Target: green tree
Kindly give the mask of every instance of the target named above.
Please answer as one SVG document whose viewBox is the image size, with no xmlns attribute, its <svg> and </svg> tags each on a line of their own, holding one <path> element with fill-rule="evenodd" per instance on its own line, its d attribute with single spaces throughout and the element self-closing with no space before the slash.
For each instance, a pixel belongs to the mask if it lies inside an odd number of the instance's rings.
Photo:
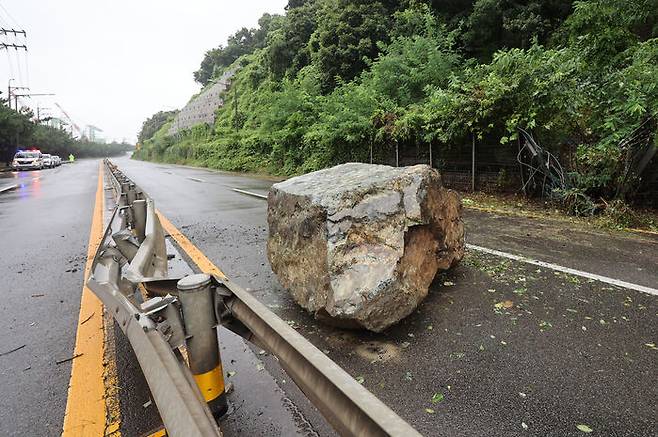
<svg viewBox="0 0 658 437">
<path fill-rule="evenodd" d="M 173 119 L 179 111 L 174 110 L 172 111 L 160 111 L 156 113 L 144 121 L 141 129 L 138 135 L 138 143 L 142 144 L 148 139 L 152 138 L 155 133 L 167 122 Z"/>
<path fill-rule="evenodd" d="M 378 43 L 388 41 L 388 30 L 392 19 L 386 8 L 380 1 L 330 0 L 325 0 L 322 4 L 318 17 L 318 26 L 310 41 L 311 53 L 312 58 L 322 77 L 322 90 L 327 92 L 333 89 L 340 80 L 348 82 L 358 76 L 367 66 L 368 59 L 374 59 L 379 53 Z"/>
</svg>

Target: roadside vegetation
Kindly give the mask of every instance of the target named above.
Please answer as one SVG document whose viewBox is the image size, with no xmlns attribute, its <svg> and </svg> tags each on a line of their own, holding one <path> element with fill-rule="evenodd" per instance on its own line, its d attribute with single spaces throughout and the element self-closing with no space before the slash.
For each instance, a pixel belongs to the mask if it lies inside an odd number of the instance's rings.
<svg viewBox="0 0 658 437">
<path fill-rule="evenodd" d="M 587 216 L 604 212 L 614 205 L 615 212 L 627 209 L 644 177 L 656 177 L 637 168 L 649 168 L 657 144 L 658 88 L 658 0 L 511 1 L 507 0 L 445 1 L 289 0 L 285 16 L 263 15 L 257 29 L 241 29 L 228 40 L 228 44 L 208 51 L 194 77 L 204 87 L 230 68 L 239 67 L 212 126 L 197 126 L 173 137 L 167 135 L 174 114 L 156 113 L 157 123 L 147 122 L 140 136 L 141 149 L 134 155 L 140 159 L 192 164 L 228 170 L 294 175 L 349 161 L 382 161 L 396 149 L 434 148 L 439 150 L 470 142 L 471 136 L 517 150 L 519 127 L 531 132 L 545 149 L 560 157 L 568 171 L 566 187 L 550 194 L 553 201 L 570 214 Z M 648 150 L 637 159 L 638 147 Z"/>
<path fill-rule="evenodd" d="M 477 192 L 473 193 L 462 193 L 462 203 L 467 208 L 506 215 L 566 221 L 572 224 L 614 231 L 628 230 L 658 234 L 658 211 L 645 208 L 630 208 L 627 204 L 617 201 L 607 205 L 601 213 L 594 216 L 574 217 L 554 202 L 529 197 L 518 194 L 486 193 Z"/>
<path fill-rule="evenodd" d="M 53 155 L 59 155 L 64 160 L 72 153 L 76 158 L 117 156 L 135 147 L 130 144 L 111 142 L 113 143 L 104 143 L 92 142 L 84 138 L 80 139 L 73 138 L 69 132 L 44 124 L 47 120 L 37 124 L 34 120 L 34 115 L 28 108 L 17 111 L 9 108 L 5 99 L 0 98 L 0 166 L 11 161 L 17 149 L 24 148 L 36 148 Z"/>
</svg>

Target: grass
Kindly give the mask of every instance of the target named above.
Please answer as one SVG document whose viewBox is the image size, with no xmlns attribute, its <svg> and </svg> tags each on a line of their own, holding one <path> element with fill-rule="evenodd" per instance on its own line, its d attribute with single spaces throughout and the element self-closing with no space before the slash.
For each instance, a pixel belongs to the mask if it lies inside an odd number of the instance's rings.
<svg viewBox="0 0 658 437">
<path fill-rule="evenodd" d="M 640 231 L 651 233 L 658 233 L 658 211 L 652 210 L 631 208 L 627 206 L 621 208 L 616 205 L 609 207 L 601 214 L 590 217 L 574 217 L 557 208 L 553 203 L 539 199 L 526 198 L 520 195 L 500 194 L 490 194 L 479 192 L 461 193 L 464 206 L 469 208 L 525 217 L 546 219 L 547 218 L 608 230 Z"/>
</svg>

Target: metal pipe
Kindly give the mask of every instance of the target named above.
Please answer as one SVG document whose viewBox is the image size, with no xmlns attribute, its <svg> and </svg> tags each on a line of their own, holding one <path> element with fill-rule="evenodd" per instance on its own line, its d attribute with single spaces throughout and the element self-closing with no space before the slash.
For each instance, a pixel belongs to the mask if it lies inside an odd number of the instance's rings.
<svg viewBox="0 0 658 437">
<path fill-rule="evenodd" d="M 194 274 L 186 277 L 178 281 L 177 285 L 183 316 L 183 322 L 186 334 L 186 343 L 189 366 L 196 382 L 213 415 L 218 418 L 225 414 L 228 408 L 216 327 L 217 323 L 215 315 L 213 296 L 211 289 L 211 277 L 206 274 Z"/>
<path fill-rule="evenodd" d="M 476 145 L 475 134 L 472 134 L 472 158 L 471 179 L 471 189 L 473 193 L 475 190 L 475 181 L 476 159 Z"/>
</svg>

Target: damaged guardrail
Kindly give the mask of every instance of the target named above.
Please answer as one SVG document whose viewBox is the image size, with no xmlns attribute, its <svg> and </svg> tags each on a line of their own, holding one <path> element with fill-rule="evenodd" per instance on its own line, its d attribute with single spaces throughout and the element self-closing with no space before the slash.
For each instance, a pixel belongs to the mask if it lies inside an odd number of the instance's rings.
<svg viewBox="0 0 658 437">
<path fill-rule="evenodd" d="M 168 276 L 168 258 L 164 233 L 151 199 L 106 159 L 105 164 L 117 204 L 93 264 L 88 286 L 104 303 L 130 341 L 150 388 L 168 434 L 174 436 L 221 435 L 216 420 L 227 410 L 217 331 L 216 327 L 220 324 L 276 356 L 280 364 L 311 401 L 340 434 L 359 436 L 419 436 L 415 430 L 318 349 L 241 287 L 226 278 L 200 274 L 179 278 Z"/>
</svg>

